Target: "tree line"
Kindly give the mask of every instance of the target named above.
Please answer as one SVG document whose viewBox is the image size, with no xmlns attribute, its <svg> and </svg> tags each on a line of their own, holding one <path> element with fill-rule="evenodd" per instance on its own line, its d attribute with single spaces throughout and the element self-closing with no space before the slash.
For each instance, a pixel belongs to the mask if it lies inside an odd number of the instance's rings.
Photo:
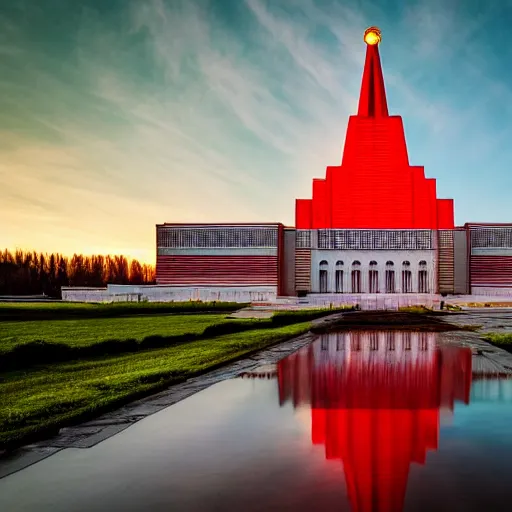
<svg viewBox="0 0 512 512">
<path fill-rule="evenodd" d="M 53 297 L 61 298 L 61 286 L 77 286 L 104 287 L 108 284 L 155 284 L 155 270 L 152 265 L 142 264 L 135 259 L 129 260 L 121 255 L 108 256 L 98 255 L 86 256 L 79 254 L 75 254 L 70 258 L 57 253 L 50 254 L 19 250 L 12 252 L 6 249 L 0 253 L 0 295 L 38 295 L 43 294 Z"/>
</svg>

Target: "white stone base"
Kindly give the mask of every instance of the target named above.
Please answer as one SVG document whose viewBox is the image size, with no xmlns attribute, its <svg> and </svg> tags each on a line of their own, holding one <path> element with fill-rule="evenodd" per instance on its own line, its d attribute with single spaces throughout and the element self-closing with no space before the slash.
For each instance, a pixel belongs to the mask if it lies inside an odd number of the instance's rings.
<svg viewBox="0 0 512 512">
<path fill-rule="evenodd" d="M 472 295 L 477 296 L 488 296 L 507 297 L 512 298 L 512 288 L 505 288 L 483 287 L 472 287 L 471 292 L 472 290 Z"/>
<path fill-rule="evenodd" d="M 440 295 L 428 294 L 308 294 L 306 298 L 309 304 L 316 306 L 329 306 L 354 305 L 358 304 L 362 310 L 397 310 L 402 307 L 417 306 L 425 306 L 429 308 L 439 309 L 442 298 Z"/>
<path fill-rule="evenodd" d="M 86 288 L 62 287 L 62 297 L 63 301 L 82 302 L 123 302 L 127 301 L 136 302 L 183 302 L 192 300 L 205 302 L 209 301 L 246 303 L 259 301 L 264 302 L 271 302 L 277 300 L 277 287 L 175 287 L 159 285 L 152 286 L 144 285 L 139 286 L 131 285 L 108 285 L 107 288 Z"/>
<path fill-rule="evenodd" d="M 80 287 L 62 287 L 61 291 L 62 293 L 62 300 L 72 302 L 112 302 L 109 294 L 106 288 Z"/>
</svg>

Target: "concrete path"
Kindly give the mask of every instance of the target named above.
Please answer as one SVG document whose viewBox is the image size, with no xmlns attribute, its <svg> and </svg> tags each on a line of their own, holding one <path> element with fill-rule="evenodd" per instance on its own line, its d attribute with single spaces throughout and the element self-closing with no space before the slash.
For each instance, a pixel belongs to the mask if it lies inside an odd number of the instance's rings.
<svg viewBox="0 0 512 512">
<path fill-rule="evenodd" d="M 478 309 L 468 309 L 459 314 L 458 313 L 445 317 L 447 321 L 459 325 L 466 325 L 479 326 L 479 332 L 483 333 L 488 332 L 496 332 L 503 333 L 512 332 L 512 308 L 480 308 Z"/>
</svg>

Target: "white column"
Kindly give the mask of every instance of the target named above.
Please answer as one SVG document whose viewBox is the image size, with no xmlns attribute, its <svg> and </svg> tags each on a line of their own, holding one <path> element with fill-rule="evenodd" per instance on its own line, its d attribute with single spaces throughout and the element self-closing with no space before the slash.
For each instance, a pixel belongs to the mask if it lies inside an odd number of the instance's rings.
<svg viewBox="0 0 512 512">
<path fill-rule="evenodd" d="M 428 277 L 427 275 L 428 281 L 428 292 L 432 294 L 436 293 L 437 292 L 436 281 L 436 273 L 434 269 L 435 268 L 427 267 Z"/>
<path fill-rule="evenodd" d="M 328 293 L 335 293 L 336 291 L 336 270 L 335 261 L 331 262 L 329 262 L 328 275 L 328 280 L 327 289 Z"/>
<path fill-rule="evenodd" d="M 385 268 L 385 264 L 378 266 L 379 278 L 379 292 L 382 293 L 386 293 L 386 279 Z"/>
<path fill-rule="evenodd" d="M 347 286 L 347 292 L 352 294 L 354 292 L 352 288 L 352 271 L 354 270 L 352 266 L 349 266 L 347 272 L 346 280 Z"/>
<path fill-rule="evenodd" d="M 419 289 L 418 268 L 415 266 L 411 265 L 412 280 L 412 292 L 415 293 L 419 293 Z"/>
<path fill-rule="evenodd" d="M 362 264 L 361 267 L 361 293 L 367 293 L 369 292 L 368 271 L 369 270 L 368 266 Z"/>
</svg>

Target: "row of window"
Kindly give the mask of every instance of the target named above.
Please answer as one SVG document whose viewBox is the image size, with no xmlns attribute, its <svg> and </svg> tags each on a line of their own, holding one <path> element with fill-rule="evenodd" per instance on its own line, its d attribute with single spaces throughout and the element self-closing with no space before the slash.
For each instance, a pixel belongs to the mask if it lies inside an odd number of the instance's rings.
<svg viewBox="0 0 512 512">
<path fill-rule="evenodd" d="M 350 272 L 350 278 L 351 290 L 344 290 L 344 270 L 342 261 L 337 262 L 335 268 L 335 293 L 362 293 L 360 262 L 356 260 L 352 264 L 352 269 Z M 385 293 L 396 293 L 396 273 L 394 269 L 394 264 L 391 260 L 386 263 L 385 278 Z M 402 263 L 401 280 L 401 293 L 412 293 L 412 271 L 409 270 L 410 264 L 409 260 Z M 380 293 L 379 284 L 379 271 L 374 268 L 378 265 L 376 261 L 371 261 L 368 273 L 369 293 Z M 428 293 L 428 274 L 426 261 L 422 260 L 419 264 L 418 279 L 418 293 Z M 319 277 L 320 293 L 328 293 L 328 288 L 329 274 L 327 261 L 324 260 L 320 262 Z"/>
<path fill-rule="evenodd" d="M 433 249 L 433 241 L 432 232 L 427 230 L 347 230 L 326 229 L 318 231 L 318 249 L 325 249 L 354 250 L 363 249 L 376 250 L 380 249 L 397 250 L 407 249 L 414 250 L 426 250 Z M 472 247 L 485 248 L 512 248 L 512 227 L 502 227 L 472 228 L 470 234 Z M 296 248 L 317 248 L 312 246 L 312 230 L 297 230 L 296 241 Z M 449 247 L 453 242 L 453 230 L 440 230 L 438 234 L 441 247 Z"/>
<path fill-rule="evenodd" d="M 449 248 L 453 246 L 454 240 L 453 235 L 453 231 L 451 230 L 439 230 L 438 233 L 438 238 L 439 248 Z"/>
<path fill-rule="evenodd" d="M 496 227 L 494 228 L 491 227 L 487 228 L 483 228 L 471 229 L 471 246 L 477 248 L 512 248 L 512 227 Z"/>
<path fill-rule="evenodd" d="M 319 249 L 356 250 L 428 250 L 433 249 L 433 243 L 432 232 L 428 230 L 353 230 L 331 229 L 317 229 L 318 240 L 317 245 Z M 311 234 L 311 230 L 297 230 L 296 235 L 296 248 L 312 248 L 313 242 Z"/>
<path fill-rule="evenodd" d="M 201 228 L 177 228 L 169 226 L 159 226 L 157 229 L 157 246 L 160 248 L 277 248 L 278 232 L 277 228 L 269 227 L 244 227 L 222 228 L 211 227 Z"/>
<path fill-rule="evenodd" d="M 319 265 L 321 269 L 328 269 L 328 263 L 326 260 L 322 260 Z M 353 268 L 358 268 L 361 266 L 361 262 L 359 260 L 355 260 L 351 263 Z M 407 259 L 402 262 L 402 268 L 407 268 L 411 266 L 410 262 Z M 338 260 L 335 265 L 336 268 L 340 268 L 344 266 L 344 261 Z M 421 260 L 418 265 L 422 269 L 427 266 L 427 262 L 425 260 Z M 377 261 L 373 260 L 369 262 L 369 267 L 377 267 L 378 265 Z M 386 263 L 386 268 L 394 267 L 394 262 L 389 260 Z"/>
</svg>

